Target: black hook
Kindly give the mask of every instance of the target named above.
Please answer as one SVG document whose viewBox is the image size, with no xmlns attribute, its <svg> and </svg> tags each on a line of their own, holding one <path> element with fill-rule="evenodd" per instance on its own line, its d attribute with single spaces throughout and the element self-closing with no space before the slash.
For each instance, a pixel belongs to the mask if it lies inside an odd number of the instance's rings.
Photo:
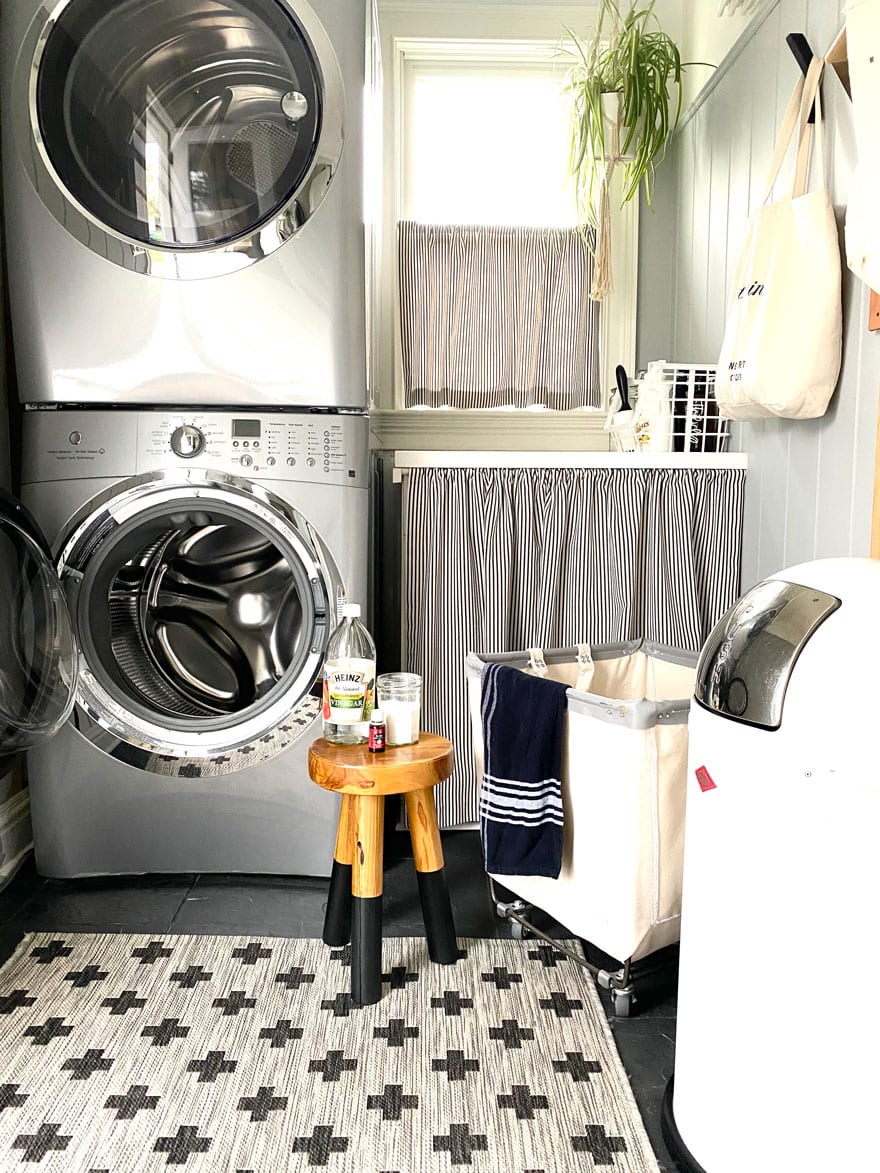
<svg viewBox="0 0 880 1173">
<path fill-rule="evenodd" d="M 803 74 L 806 75 L 814 55 L 804 33 L 791 33 L 786 36 L 786 42 Z M 809 113 L 808 122 L 813 123 L 815 119 L 815 104 Z"/>
</svg>

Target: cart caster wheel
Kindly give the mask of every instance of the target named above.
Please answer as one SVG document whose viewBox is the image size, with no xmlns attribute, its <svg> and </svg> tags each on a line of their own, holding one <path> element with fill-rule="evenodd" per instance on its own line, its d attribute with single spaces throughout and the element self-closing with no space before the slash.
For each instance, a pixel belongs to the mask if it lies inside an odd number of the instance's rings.
<svg viewBox="0 0 880 1173">
<path fill-rule="evenodd" d="M 615 1017 L 622 1018 L 626 1018 L 631 1017 L 633 997 L 631 990 L 623 990 L 612 988 L 610 991 L 612 1011 Z"/>
<path fill-rule="evenodd" d="M 503 920 L 509 920 L 511 911 L 521 914 L 526 912 L 529 906 L 525 901 L 517 900 L 507 902 L 496 899 L 495 908 L 496 916 Z"/>
<path fill-rule="evenodd" d="M 523 924 L 515 920 L 511 920 L 510 924 L 511 930 L 511 938 L 515 940 L 521 940 L 526 939 L 529 935 L 527 930 Z"/>
</svg>

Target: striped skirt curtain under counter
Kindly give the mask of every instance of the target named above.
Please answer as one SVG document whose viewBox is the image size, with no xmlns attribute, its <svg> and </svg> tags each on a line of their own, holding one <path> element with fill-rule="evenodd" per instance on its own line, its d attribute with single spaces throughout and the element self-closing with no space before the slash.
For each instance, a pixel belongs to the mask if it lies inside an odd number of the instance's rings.
<svg viewBox="0 0 880 1173">
<path fill-rule="evenodd" d="M 441 226 L 402 222 L 399 226 L 399 263 L 401 340 L 406 406 L 489 408 L 541 406 L 559 410 L 601 406 L 598 353 L 598 310 L 589 297 L 592 257 L 582 230 L 475 226 Z"/>
<path fill-rule="evenodd" d="M 744 469 L 598 468 L 412 468 L 404 483 L 404 619 L 406 668 L 423 676 L 422 726 L 450 738 L 457 749 L 456 772 L 437 788 L 438 813 L 443 827 L 477 821 L 477 793 L 470 753 L 465 663 L 468 651 L 494 653 L 536 646 L 551 648 L 585 642 L 597 645 L 642 638 L 696 652 L 739 590 Z"/>
</svg>

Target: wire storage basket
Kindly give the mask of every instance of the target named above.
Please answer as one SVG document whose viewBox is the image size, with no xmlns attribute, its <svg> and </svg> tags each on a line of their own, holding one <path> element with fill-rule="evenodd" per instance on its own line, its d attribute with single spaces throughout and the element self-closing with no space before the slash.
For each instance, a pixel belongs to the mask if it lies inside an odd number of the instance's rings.
<svg viewBox="0 0 880 1173">
<path fill-rule="evenodd" d="M 636 449 L 660 452 L 706 453 L 725 451 L 729 437 L 729 421 L 721 416 L 714 392 L 717 366 L 708 364 L 682 364 L 658 360 L 648 364 L 645 374 L 638 382 L 638 394 L 632 423 Z"/>
</svg>

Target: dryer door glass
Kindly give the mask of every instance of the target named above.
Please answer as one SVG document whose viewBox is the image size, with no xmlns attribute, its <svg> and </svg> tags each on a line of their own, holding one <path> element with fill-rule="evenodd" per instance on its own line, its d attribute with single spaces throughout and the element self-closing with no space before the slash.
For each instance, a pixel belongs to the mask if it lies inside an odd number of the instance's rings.
<svg viewBox="0 0 880 1173">
<path fill-rule="evenodd" d="M 105 0 L 69 0 L 51 27 L 40 60 L 36 89 L 36 116 L 44 147 L 58 178 L 81 207 L 110 231 L 152 247 L 181 249 L 217 246 L 248 235 L 284 208 L 306 176 L 317 147 L 322 117 L 321 75 L 311 44 L 287 5 L 277 0 L 130 0 L 108 5 Z"/>
<path fill-rule="evenodd" d="M 196 773 L 226 772 L 268 758 L 283 749 L 295 715 L 309 723 L 319 710 L 319 677 L 335 591 L 317 538 L 297 513 L 264 491 L 210 473 L 210 480 L 170 485 L 160 477 L 115 490 L 85 517 L 65 540 L 59 571 L 70 603 L 82 658 L 78 717 L 81 729 L 88 736 L 87 717 L 98 726 L 101 744 L 106 749 L 108 730 L 126 745 L 120 755 L 144 768 L 173 773 L 168 759 L 197 764 Z"/>
<path fill-rule="evenodd" d="M 0 760 L 29 748 L 55 733 L 70 715 L 74 701 L 77 676 L 77 655 L 68 610 L 55 568 L 44 550 L 5 502 L 0 502 Z"/>
</svg>

